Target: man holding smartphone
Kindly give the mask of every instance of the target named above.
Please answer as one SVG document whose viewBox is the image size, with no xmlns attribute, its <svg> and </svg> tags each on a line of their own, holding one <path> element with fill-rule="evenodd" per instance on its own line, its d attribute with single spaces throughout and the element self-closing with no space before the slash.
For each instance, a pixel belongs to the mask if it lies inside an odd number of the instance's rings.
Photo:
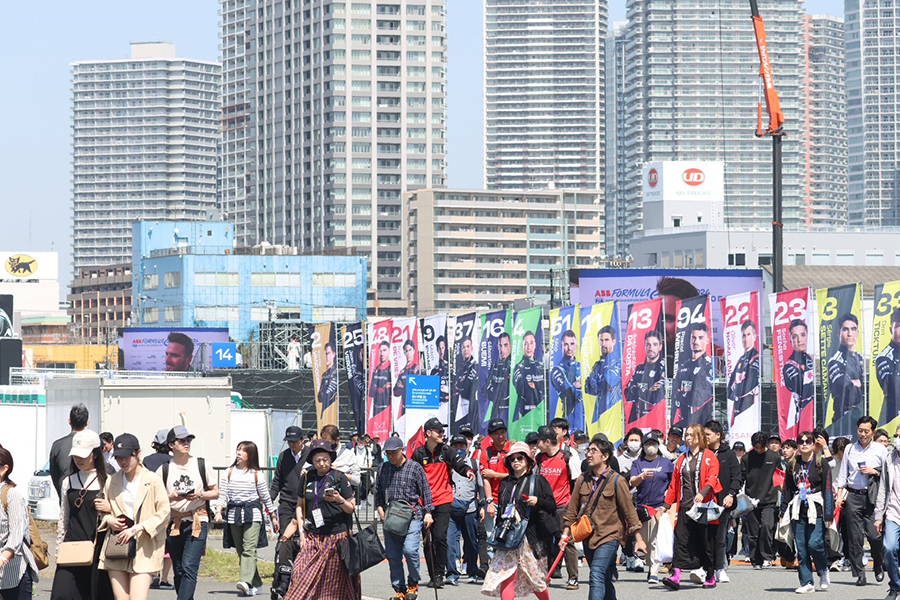
<svg viewBox="0 0 900 600">
<path fill-rule="evenodd" d="M 200 561 L 205 549 L 209 526 L 208 502 L 219 497 L 218 486 L 208 483 L 215 480 L 211 469 L 204 459 L 190 455 L 192 441 L 196 438 L 183 426 L 179 425 L 168 431 L 167 442 L 173 456 L 171 461 L 162 465 L 156 472 L 163 480 L 170 502 L 170 522 L 167 533 L 166 548 L 172 559 L 177 600 L 193 600 L 197 582 Z"/>
</svg>

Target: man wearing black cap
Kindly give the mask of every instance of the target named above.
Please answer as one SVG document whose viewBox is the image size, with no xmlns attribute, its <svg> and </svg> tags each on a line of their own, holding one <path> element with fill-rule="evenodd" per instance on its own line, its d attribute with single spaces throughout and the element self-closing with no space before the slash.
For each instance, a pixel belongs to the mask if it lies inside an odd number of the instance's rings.
<svg viewBox="0 0 900 600">
<path fill-rule="evenodd" d="M 715 562 L 716 576 L 717 582 L 726 583 L 730 581 L 726 572 L 729 561 L 726 540 L 728 529 L 728 523 L 739 492 L 743 484 L 740 462 L 735 453 L 724 439 L 724 430 L 721 424 L 715 420 L 710 420 L 704 426 L 704 432 L 707 442 L 708 449 L 714 452 L 719 462 L 719 480 L 723 489 L 717 494 L 716 502 L 725 508 L 719 519 L 715 540 L 716 546 L 713 552 Z"/>
<path fill-rule="evenodd" d="M 681 447 L 684 431 L 681 427 L 674 426 L 669 429 L 665 445 L 660 447 L 660 453 L 666 458 L 674 462 L 681 453 Z"/>
<path fill-rule="evenodd" d="M 573 483 L 580 473 L 580 462 L 569 448 L 560 446 L 556 431 L 551 426 L 541 426 L 537 433 L 540 452 L 535 459 L 540 474 L 549 482 L 555 501 L 561 523 L 570 502 Z M 567 544 L 565 551 L 565 560 L 568 578 L 566 589 L 574 590 L 579 588 L 577 552 L 574 544 Z M 551 567 L 555 556 L 547 556 Z M 554 539 L 554 548 L 559 541 L 558 534 Z M 560 577 L 558 568 L 552 575 L 556 577 Z"/>
<path fill-rule="evenodd" d="M 774 486 L 773 477 L 775 470 L 781 466 L 781 456 L 765 444 L 769 440 L 764 432 L 755 432 L 751 438 L 753 450 L 745 454 L 741 461 L 742 477 L 745 483 L 745 491 L 748 496 L 759 501 L 754 510 L 747 515 L 750 560 L 755 570 L 771 566 L 774 556 L 773 545 L 777 514 L 778 489 Z"/>
<path fill-rule="evenodd" d="M 496 515 L 500 482 L 509 475 L 504 463 L 505 459 L 510 447 L 510 443 L 507 437 L 507 424 L 500 418 L 489 421 L 488 432 L 491 444 L 485 446 L 480 458 L 480 467 L 484 481 L 485 495 L 488 500 L 486 530 L 492 531 L 494 519 Z"/>
<path fill-rule="evenodd" d="M 288 446 L 279 456 L 277 462 L 270 488 L 270 495 L 272 499 L 278 498 L 278 513 L 280 530 L 284 531 L 287 525 L 295 515 L 298 496 L 298 488 L 303 470 L 305 470 L 308 450 L 304 443 L 305 437 L 301 428 L 297 426 L 291 426 L 286 429 L 284 439 Z"/>
<path fill-rule="evenodd" d="M 474 471 L 466 465 L 465 460 L 443 442 L 444 425 L 436 418 L 429 418 L 423 426 L 426 440 L 425 445 L 417 448 L 411 456 L 411 460 L 419 464 L 424 468 L 431 492 L 433 508 L 432 514 L 434 524 L 426 538 L 426 561 L 431 581 L 428 587 L 443 588 L 447 564 L 447 534 L 451 513 L 451 507 L 454 497 L 451 481 L 451 469 L 473 481 L 475 477 Z"/>
</svg>

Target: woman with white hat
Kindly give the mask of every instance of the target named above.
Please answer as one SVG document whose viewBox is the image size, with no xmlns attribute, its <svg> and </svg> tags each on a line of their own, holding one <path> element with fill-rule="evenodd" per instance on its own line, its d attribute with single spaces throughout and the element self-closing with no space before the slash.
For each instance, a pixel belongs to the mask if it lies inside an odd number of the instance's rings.
<svg viewBox="0 0 900 600">
<path fill-rule="evenodd" d="M 51 600 L 88 600 L 100 598 L 112 598 L 112 591 L 107 573 L 97 569 L 98 552 L 105 534 L 98 537 L 98 512 L 94 501 L 100 499 L 108 476 L 101 441 L 97 433 L 86 429 L 74 434 L 72 441 L 70 475 L 63 480 L 61 509 L 57 534 L 57 567 L 51 593 Z"/>
<path fill-rule="evenodd" d="M 546 581 L 549 546 L 559 529 L 559 522 L 554 495 L 548 481 L 534 469 L 535 462 L 527 442 L 517 442 L 511 446 L 505 462 L 509 476 L 503 479 L 499 487 L 497 522 L 491 540 L 498 542 L 498 533 L 506 529 L 506 535 L 514 535 L 512 528 L 523 519 L 528 519 L 524 537 L 515 548 L 508 548 L 501 544 L 495 544 L 495 552 L 482 588 L 483 594 L 509 600 L 518 597 L 525 597 L 533 593 L 541 600 L 549 600 L 548 587 Z"/>
</svg>

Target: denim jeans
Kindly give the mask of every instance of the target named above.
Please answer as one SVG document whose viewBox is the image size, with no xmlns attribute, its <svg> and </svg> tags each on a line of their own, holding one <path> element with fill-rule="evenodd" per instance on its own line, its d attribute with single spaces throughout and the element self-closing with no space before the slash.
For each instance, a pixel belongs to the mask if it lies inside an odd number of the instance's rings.
<svg viewBox="0 0 900 600">
<path fill-rule="evenodd" d="M 405 591 L 408 586 L 418 585 L 420 579 L 419 568 L 419 550 L 421 543 L 421 535 L 423 524 L 422 519 L 412 519 L 406 538 L 384 531 L 384 537 L 386 558 L 388 558 L 391 583 L 395 591 Z M 404 572 L 403 561 L 405 557 L 408 573 L 408 579 L 404 584 Z"/>
<path fill-rule="evenodd" d="M 192 521 L 182 521 L 180 525 L 180 535 L 174 537 L 168 534 L 167 545 L 172 562 L 174 575 L 174 583 L 177 594 L 177 600 L 193 600 L 197 583 L 198 573 L 202 556 L 206 545 L 209 523 L 201 523 L 201 532 L 198 538 L 192 537 Z"/>
<path fill-rule="evenodd" d="M 24 573 L 17 586 L 10 588 L 0 590 L 0 597 L 3 600 L 31 600 L 33 592 L 33 576 L 30 568 L 27 568 Z"/>
<path fill-rule="evenodd" d="M 821 574 L 828 571 L 829 567 L 825 552 L 824 529 L 823 517 L 819 516 L 813 526 L 805 519 L 796 520 L 791 522 L 798 558 L 798 577 L 801 585 L 814 583 L 813 579 L 812 562 L 814 561 L 817 574 Z"/>
<path fill-rule="evenodd" d="M 614 540 L 603 544 L 595 550 L 590 549 L 585 542 L 584 549 L 585 556 L 590 567 L 588 600 L 616 600 L 616 594 L 612 578 L 612 572 L 619 546 L 619 542 Z"/>
<path fill-rule="evenodd" d="M 885 561 L 887 568 L 887 572 L 889 579 L 889 586 L 892 591 L 900 591 L 900 564 L 898 564 L 898 549 L 900 549 L 900 524 L 888 519 L 884 519 L 884 545 Z"/>
<path fill-rule="evenodd" d="M 448 532 L 448 549 L 447 572 L 448 578 L 458 579 L 461 575 L 458 571 L 458 562 L 460 555 L 460 537 L 462 537 L 463 545 L 463 553 L 467 575 L 473 577 L 478 576 L 478 551 L 477 547 L 478 513 L 472 512 L 461 516 L 451 515 Z"/>
</svg>

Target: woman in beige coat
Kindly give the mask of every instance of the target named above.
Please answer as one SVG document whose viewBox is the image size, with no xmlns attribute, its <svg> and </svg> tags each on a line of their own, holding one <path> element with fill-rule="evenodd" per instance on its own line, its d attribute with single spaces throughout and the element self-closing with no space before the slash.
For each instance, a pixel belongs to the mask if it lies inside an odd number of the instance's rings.
<svg viewBox="0 0 900 600">
<path fill-rule="evenodd" d="M 153 577 L 162 567 L 166 537 L 166 527 L 170 514 L 170 503 L 161 479 L 141 465 L 139 441 L 132 434 L 123 434 L 115 439 L 113 454 L 121 470 L 107 480 L 104 490 L 106 499 L 95 500 L 98 511 L 105 512 L 100 530 L 109 530 L 116 536 L 120 544 L 128 543 L 132 538 L 136 539 L 136 556 L 132 559 L 109 559 L 101 552 L 99 568 L 108 571 L 116 600 L 146 600 Z"/>
</svg>

